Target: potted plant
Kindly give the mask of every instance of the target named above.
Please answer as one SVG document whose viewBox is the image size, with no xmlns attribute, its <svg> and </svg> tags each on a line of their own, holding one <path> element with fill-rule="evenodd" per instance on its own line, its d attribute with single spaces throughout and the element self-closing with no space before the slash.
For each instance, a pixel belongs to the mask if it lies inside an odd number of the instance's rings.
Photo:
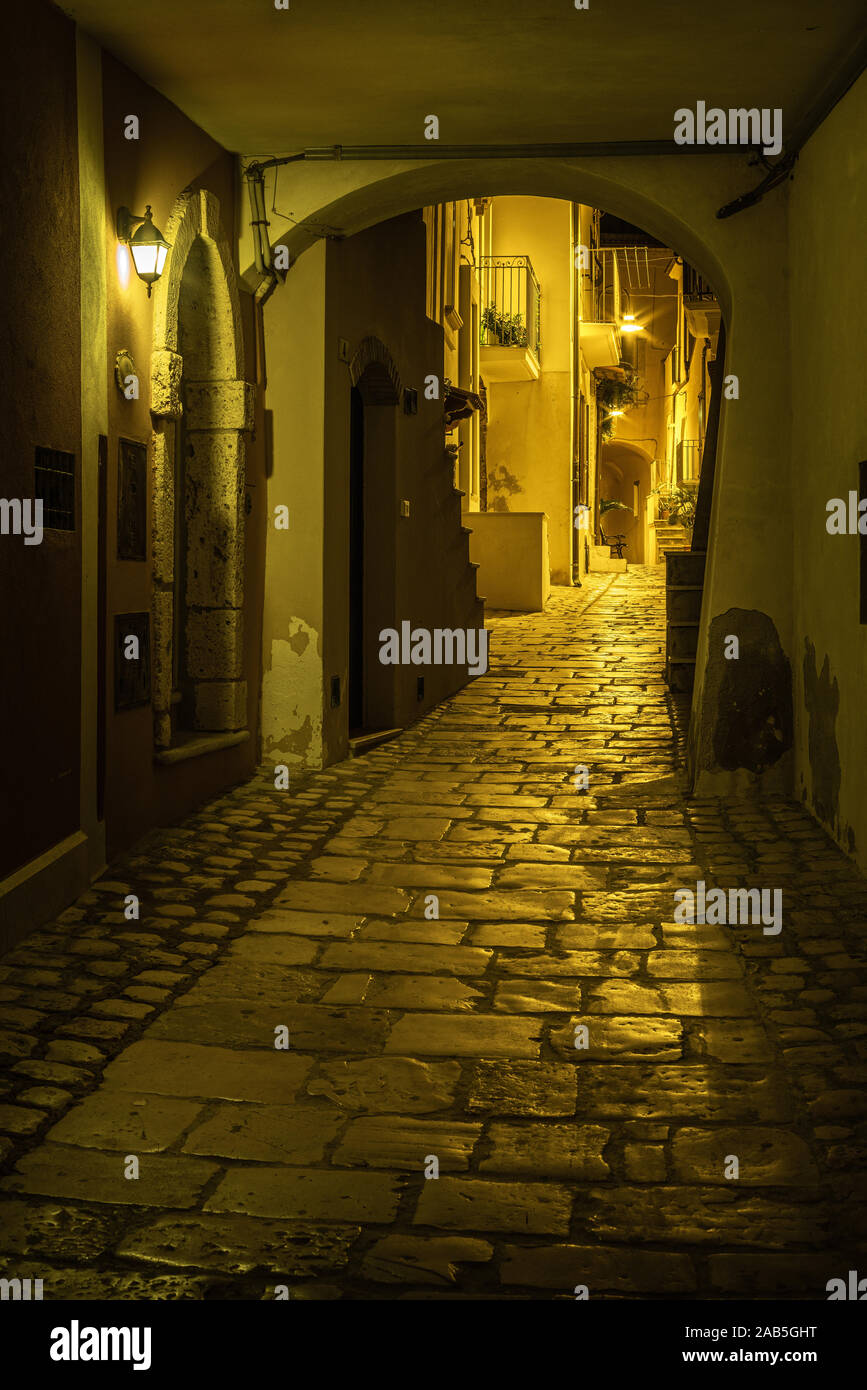
<svg viewBox="0 0 867 1390">
<path fill-rule="evenodd" d="M 624 374 L 622 379 L 603 378 L 597 382 L 596 393 L 597 404 L 606 411 L 620 410 L 643 403 L 643 394 L 639 386 L 638 372 L 629 364 L 621 361 L 620 368 Z M 601 425 L 601 439 L 603 443 L 611 438 L 614 428 L 614 418 L 603 418 Z"/>
<path fill-rule="evenodd" d="M 660 520 L 668 520 L 669 523 L 683 526 L 686 530 L 691 531 L 694 525 L 696 504 L 696 495 L 695 490 L 678 485 L 662 484 L 653 490 L 658 499 L 658 512 Z"/>
<path fill-rule="evenodd" d="M 507 314 L 492 303 L 482 310 L 482 326 L 487 345 L 527 347 L 527 330 L 521 313 Z"/>
</svg>

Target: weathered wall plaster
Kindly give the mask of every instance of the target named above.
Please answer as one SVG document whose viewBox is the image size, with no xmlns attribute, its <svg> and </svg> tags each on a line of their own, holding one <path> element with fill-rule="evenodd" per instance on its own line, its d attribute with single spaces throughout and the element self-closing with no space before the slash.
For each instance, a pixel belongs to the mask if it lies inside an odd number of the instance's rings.
<svg viewBox="0 0 867 1390">
<path fill-rule="evenodd" d="M 796 668 L 796 790 L 843 848 L 867 871 L 867 628 L 859 621 L 859 536 L 828 534 L 826 502 L 859 487 L 858 463 L 867 457 L 867 414 L 864 407 L 864 334 L 862 306 L 867 298 L 867 261 L 863 249 L 867 210 L 867 77 L 860 78 L 801 152 L 790 190 L 789 244 L 792 305 L 793 504 L 796 563 L 794 569 Z"/>
</svg>

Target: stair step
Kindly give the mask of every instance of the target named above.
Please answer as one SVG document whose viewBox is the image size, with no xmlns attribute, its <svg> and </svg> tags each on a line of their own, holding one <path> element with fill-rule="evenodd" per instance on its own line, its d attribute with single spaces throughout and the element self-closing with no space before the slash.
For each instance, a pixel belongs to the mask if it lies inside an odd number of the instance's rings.
<svg viewBox="0 0 867 1390">
<path fill-rule="evenodd" d="M 361 734 L 349 739 L 349 749 L 350 757 L 359 757 L 371 749 L 395 738 L 403 732 L 400 727 Z"/>
</svg>

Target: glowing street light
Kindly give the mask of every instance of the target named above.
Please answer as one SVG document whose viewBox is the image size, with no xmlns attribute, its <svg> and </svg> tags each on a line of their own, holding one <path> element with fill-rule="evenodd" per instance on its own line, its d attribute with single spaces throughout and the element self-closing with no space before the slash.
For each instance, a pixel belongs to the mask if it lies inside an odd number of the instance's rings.
<svg viewBox="0 0 867 1390">
<path fill-rule="evenodd" d="M 151 205 L 147 205 L 144 216 L 133 215 L 127 207 L 120 207 L 117 216 L 117 234 L 119 242 L 128 245 L 136 272 L 141 280 L 147 284 L 149 298 L 153 284 L 161 276 L 170 245 L 155 226 L 152 219 Z M 133 235 L 132 226 L 136 221 L 142 224 Z"/>
</svg>

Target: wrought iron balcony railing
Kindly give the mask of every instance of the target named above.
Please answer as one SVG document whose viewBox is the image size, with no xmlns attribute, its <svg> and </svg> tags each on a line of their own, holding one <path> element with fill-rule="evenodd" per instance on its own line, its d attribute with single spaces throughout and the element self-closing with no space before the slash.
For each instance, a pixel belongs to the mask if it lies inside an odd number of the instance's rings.
<svg viewBox="0 0 867 1390">
<path fill-rule="evenodd" d="M 530 349 L 541 361 L 540 324 L 541 296 L 540 287 L 528 256 L 524 255 L 484 256 L 480 258 L 481 340 L 482 347 L 504 346 Z"/>
<path fill-rule="evenodd" d="M 683 272 L 683 299 L 688 302 L 694 301 L 715 302 L 716 296 L 711 286 L 692 266 L 684 261 Z"/>
</svg>

